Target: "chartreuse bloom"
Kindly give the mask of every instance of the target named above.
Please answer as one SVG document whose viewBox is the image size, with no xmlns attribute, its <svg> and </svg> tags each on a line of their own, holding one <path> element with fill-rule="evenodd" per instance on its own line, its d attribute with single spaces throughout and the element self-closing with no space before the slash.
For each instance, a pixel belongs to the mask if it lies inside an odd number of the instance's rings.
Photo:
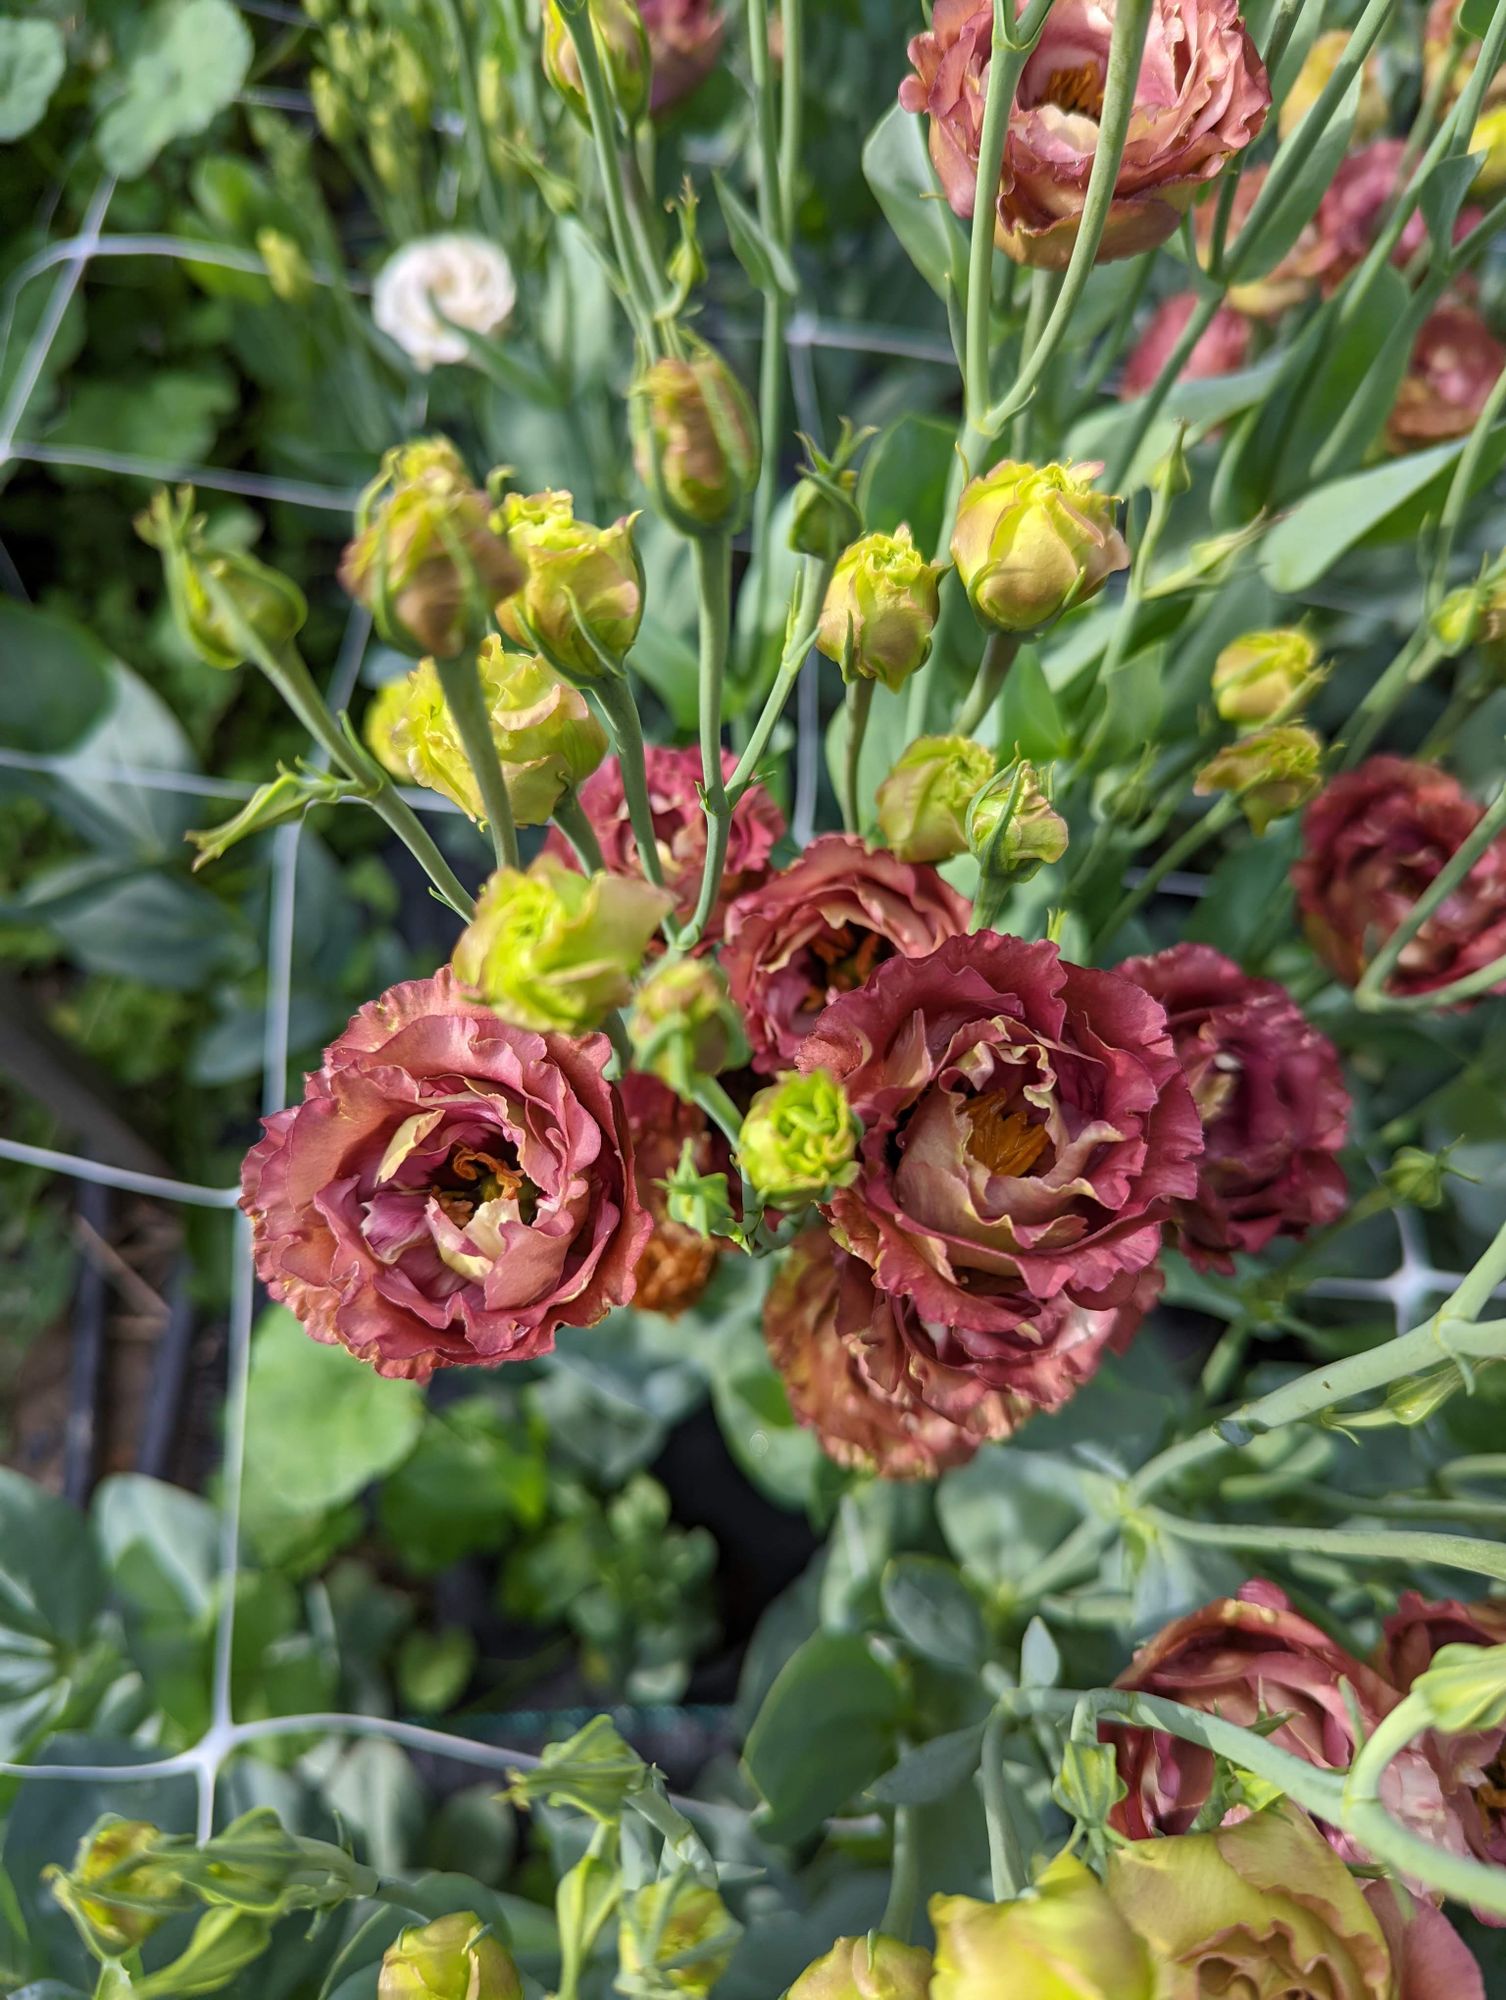
<svg viewBox="0 0 1506 2000">
<path fill-rule="evenodd" d="M 1037 466 L 1006 460 L 963 489 L 950 549 L 973 609 L 985 624 L 1009 633 L 1035 630 L 1099 593 L 1110 575 L 1129 567 L 1129 552 L 1114 522 L 1118 500 L 1097 490 L 1092 481 L 1101 467 L 1095 464 Z"/>
<path fill-rule="evenodd" d="M 905 750 L 877 790 L 878 825 L 885 844 L 902 859 L 911 862 L 940 862 L 967 852 L 967 809 L 996 773 L 996 758 L 983 744 L 964 736 L 929 736 L 916 739 Z"/>
<path fill-rule="evenodd" d="M 498 606 L 497 617 L 504 633 L 522 644 L 537 644 L 552 663 L 575 680 L 592 681 L 619 667 L 636 638 L 644 611 L 643 572 L 634 541 L 635 516 L 624 516 L 605 530 L 574 518 L 572 494 L 562 489 L 530 495 L 508 494 L 497 517 L 526 572 L 521 591 Z"/>
<path fill-rule="evenodd" d="M 523 1990 L 517 1969 L 507 1949 L 474 1913 L 463 1911 L 443 1916 L 423 1926 L 405 1929 L 383 1955 L 377 1986 L 378 2000 L 521 2000 Z"/>
<path fill-rule="evenodd" d="M 1309 728 L 1301 725 L 1281 725 L 1261 730 L 1222 748 L 1197 774 L 1193 790 L 1200 796 L 1216 793 L 1233 794 L 1256 835 L 1263 834 L 1271 823 L 1296 811 L 1319 793 L 1322 782 L 1323 741 Z"/>
<path fill-rule="evenodd" d="M 661 357 L 640 374 L 630 390 L 629 405 L 637 472 L 660 513 L 684 534 L 697 535 L 734 532 L 741 524 L 760 472 L 761 444 L 757 418 L 745 392 L 721 356 L 703 342 L 692 339 L 688 357 Z"/>
<path fill-rule="evenodd" d="M 684 1096 L 689 1096 L 694 1076 L 715 1076 L 747 1058 L 747 1043 L 738 1012 L 730 997 L 726 976 L 713 960 L 698 957 L 665 962 L 650 972 L 637 988 L 627 1023 L 637 1068 L 657 1077 Z"/>
<path fill-rule="evenodd" d="M 632 1982 L 649 1966 L 659 1970 L 670 1987 L 697 2000 L 709 1994 L 729 1964 L 741 1930 L 716 1891 L 693 1882 L 664 1880 L 645 1885 L 625 1901 L 618 1930 L 619 1963 L 625 1991 L 636 1990 Z"/>
<path fill-rule="evenodd" d="M 785 2000 L 927 2000 L 932 1969 L 931 1953 L 877 1932 L 864 1936 L 839 1938 L 828 1952 L 804 1971 L 789 1990 Z"/>
<path fill-rule="evenodd" d="M 452 962 L 459 981 L 514 1026 L 572 1034 L 595 1028 L 629 997 L 649 941 L 672 901 L 667 893 L 641 881 L 603 873 L 583 876 L 546 853 L 527 871 L 500 868 L 486 883 L 472 920 L 457 944 Z"/>
<path fill-rule="evenodd" d="M 1272 721 L 1279 712 L 1290 710 L 1299 697 L 1315 690 L 1320 681 L 1318 648 L 1309 635 L 1297 628 L 1276 628 L 1246 633 L 1223 648 L 1213 665 L 1212 684 L 1216 709 L 1222 720 L 1244 726 L 1258 726 Z"/>
<path fill-rule="evenodd" d="M 928 658 L 939 611 L 939 582 L 946 566 L 929 564 L 916 547 L 910 529 L 902 524 L 894 534 L 870 533 L 848 547 L 836 564 L 819 619 L 816 643 L 821 653 L 841 665 L 845 678 L 878 680 L 891 689 L 898 689 Z"/>
<path fill-rule="evenodd" d="M 480 647 L 477 665 L 490 725 L 516 825 L 546 823 L 563 794 L 580 785 L 600 764 L 608 748 L 605 732 L 581 694 L 532 655 L 510 652 L 492 635 Z M 391 774 L 441 793 L 479 822 L 485 817 L 481 793 L 458 733 L 434 662 L 426 659 L 404 679 L 381 689 L 367 714 L 365 740 Z"/>
<path fill-rule="evenodd" d="M 1097 2000 L 1157 2000 L 1161 1992 L 1150 1951 L 1100 1882 L 1080 1860 L 1063 1853 L 1042 1872 L 1033 1888 L 1014 1900 L 991 1904 L 956 1895 L 932 1897 L 929 1908 L 937 1939 L 935 1973 L 928 2000 Z"/>
<path fill-rule="evenodd" d="M 638 122 L 648 108 L 652 65 L 650 46 L 640 11 L 632 0 L 589 0 L 585 9 L 574 17 L 574 27 L 567 22 L 557 0 L 546 0 L 543 12 L 543 65 L 545 76 L 574 114 L 586 123 L 590 120 L 573 33 L 591 30 L 611 81 L 613 93 L 630 125 Z"/>
<path fill-rule="evenodd" d="M 1064 819 L 1054 810 L 1034 764 L 1020 758 L 1004 768 L 978 792 L 968 811 L 966 824 L 969 846 L 993 880 L 1019 883 L 1030 879 L 1043 866 L 1058 861 L 1066 851 L 1070 832 Z"/>
<path fill-rule="evenodd" d="M 70 1875 L 55 1872 L 49 1879 L 54 1893 L 92 1946 L 109 1955 L 119 1955 L 145 1941 L 178 1905 L 176 1875 L 158 1856 L 164 1837 L 151 1823 L 107 1816 L 96 1823 L 79 1843 Z M 108 1892 L 111 1888 L 132 1900 L 118 1903 Z M 105 1895 L 90 1895 L 92 1886 L 104 1889 Z M 159 1909 L 150 1906 L 157 1897 L 163 1902 Z"/>
<path fill-rule="evenodd" d="M 791 1071 L 755 1095 L 741 1126 L 737 1151 L 742 1172 L 765 1202 L 777 1208 L 796 1208 L 822 1199 L 855 1177 L 855 1156 L 862 1129 L 839 1082 L 827 1071 L 816 1069 L 804 1074 Z"/>
</svg>

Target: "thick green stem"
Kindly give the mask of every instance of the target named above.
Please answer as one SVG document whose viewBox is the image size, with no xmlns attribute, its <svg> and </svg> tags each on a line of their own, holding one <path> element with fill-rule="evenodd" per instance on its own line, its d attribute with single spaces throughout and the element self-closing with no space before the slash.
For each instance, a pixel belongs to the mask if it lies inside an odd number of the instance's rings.
<svg viewBox="0 0 1506 2000">
<path fill-rule="evenodd" d="M 919 1835 L 914 1808 L 900 1806 L 894 1809 L 890 1889 L 879 1927 L 883 1933 L 908 1944 L 912 1935 L 920 1885 L 920 1854 Z"/>
<path fill-rule="evenodd" d="M 698 677 L 699 733 L 707 833 L 707 847 L 697 907 L 680 943 L 688 950 L 702 938 L 719 895 L 730 830 L 731 807 L 723 774 L 721 713 L 730 633 L 731 539 L 725 533 L 697 538 L 694 548 L 699 606 L 699 654 Z"/>
<path fill-rule="evenodd" d="M 610 86 L 596 40 L 587 0 L 560 0 L 561 11 L 567 18 L 577 58 L 603 190 L 613 248 L 636 333 L 646 352 L 657 353 L 659 340 L 651 275 L 642 269 L 627 197 L 617 139 L 617 119 Z"/>
<path fill-rule="evenodd" d="M 1230 794 L 1220 799 L 1147 869 L 1141 881 L 1126 893 L 1099 931 L 1097 942 L 1110 940 L 1119 929 L 1154 893 L 1163 879 L 1178 868 L 1238 816 L 1238 799 Z"/>
<path fill-rule="evenodd" d="M 991 347 L 992 277 L 997 199 L 1012 107 L 1018 81 L 1029 53 L 1029 41 L 1017 47 L 1008 37 L 1013 28 L 1009 0 L 994 0 L 989 78 L 980 143 L 970 236 L 963 365 L 965 406 L 970 421 L 980 426 L 991 400 Z"/>
<path fill-rule="evenodd" d="M 617 747 L 623 790 L 644 876 L 656 886 L 664 886 L 664 875 L 655 832 L 647 781 L 643 735 L 637 709 L 626 677 L 606 676 L 592 688 L 609 724 Z"/>
<path fill-rule="evenodd" d="M 1422 926 L 1464 879 L 1506 825 L 1506 786 L 1503 787 L 1472 833 L 1411 907 L 1399 925 L 1383 943 L 1358 983 L 1354 997 L 1361 1008 L 1383 1004 L 1385 982 Z"/>
<path fill-rule="evenodd" d="M 982 1745 L 981 1770 L 983 1801 L 989 1848 L 992 1893 L 996 1903 L 1014 1897 L 1028 1885 L 1028 1875 L 1008 1806 L 1003 1760 L 1003 1743 L 1011 1720 L 1007 1711 L 996 1707 L 985 1728 Z"/>
<path fill-rule="evenodd" d="M 435 662 L 446 702 L 478 787 L 498 867 L 515 869 L 520 865 L 516 830 L 505 778 L 492 734 L 485 695 L 475 652 Z"/>
<path fill-rule="evenodd" d="M 850 833 L 861 834 L 860 768 L 863 744 L 873 701 L 874 681 L 861 676 L 849 685 L 846 692 L 846 736 L 843 765 L 842 810 L 845 828 Z"/>
<path fill-rule="evenodd" d="M 965 736 L 971 736 L 992 711 L 1022 642 L 1017 634 L 994 631 L 988 639 L 978 673 L 970 691 L 956 718 L 955 732 Z"/>
<path fill-rule="evenodd" d="M 1301 1553 L 1330 1556 L 1342 1562 L 1379 1561 L 1418 1567 L 1448 1567 L 1506 1582 L 1506 1546 L 1481 1538 L 1423 1531 L 1324 1529 L 1291 1522 L 1274 1525 L 1196 1521 L 1169 1515 L 1158 1509 L 1142 1509 L 1139 1517 L 1171 1538 L 1198 1545 L 1280 1556 Z"/>
<path fill-rule="evenodd" d="M 776 677 L 727 787 L 729 800 L 733 806 L 753 781 L 774 730 L 813 645 L 833 565 L 809 556 L 803 558 L 788 634 Z"/>
<path fill-rule="evenodd" d="M 554 806 L 553 818 L 570 843 L 586 872 L 590 874 L 605 872 L 605 860 L 595 830 L 573 790 L 566 790 Z"/>
<path fill-rule="evenodd" d="M 1434 609 L 1446 590 L 1453 551 L 1469 499 L 1478 480 L 1485 451 L 1506 404 L 1506 369 L 1496 380 L 1456 464 L 1440 517 L 1427 598 L 1428 610 Z"/>
</svg>

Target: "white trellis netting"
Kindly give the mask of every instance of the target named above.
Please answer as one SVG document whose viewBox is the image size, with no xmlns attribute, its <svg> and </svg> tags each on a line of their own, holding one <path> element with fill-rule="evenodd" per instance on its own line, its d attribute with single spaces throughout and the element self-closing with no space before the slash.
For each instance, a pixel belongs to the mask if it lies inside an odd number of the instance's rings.
<svg viewBox="0 0 1506 2000">
<path fill-rule="evenodd" d="M 537 1762 L 528 1754 L 404 1721 L 347 1713 L 311 1713 L 238 1723 L 232 1709 L 231 1671 L 249 1361 L 255 1286 L 246 1220 L 237 1214 L 232 1232 L 220 1563 L 221 1588 L 214 1643 L 209 1727 L 198 1743 L 173 1755 L 132 1765 L 0 1765 L 0 1774 L 56 1783 L 97 1782 L 123 1786 L 186 1775 L 196 1784 L 199 1839 L 213 1830 L 217 1781 L 229 1757 L 245 1745 L 276 1736 L 315 1734 L 383 1737 L 399 1745 L 497 1772 Z M 53 274 L 48 298 L 0 413 L 0 469 L 15 462 L 84 467 L 150 482 L 189 482 L 209 490 L 348 514 L 355 495 L 334 487 L 206 465 L 183 465 L 122 453 L 56 448 L 25 436 L 27 414 L 70 302 L 96 260 L 117 257 L 180 257 L 262 275 L 267 267 L 255 253 L 164 235 L 104 233 L 114 183 L 105 178 L 93 191 L 79 232 L 38 252 L 14 273 L 0 302 L 0 360 L 13 335 L 21 289 Z M 261 1057 L 263 1109 L 281 1109 L 286 1088 L 299 826 L 281 828 L 272 840 L 270 912 L 266 943 L 267 994 Z M 812 355 L 827 347 L 955 366 L 949 345 L 911 332 L 858 326 L 795 315 L 786 338 L 799 427 L 818 438 L 824 431 Z M 1429 1302 L 1454 1290 L 1462 1274 L 1433 1269 L 1414 1213 L 1394 1210 L 1400 1261 L 1386 1278 L 1317 1280 L 1311 1295 L 1389 1304 L 1398 1334 L 1417 1324 Z M 108 1166 L 84 1157 L 0 1138 L 0 1157 L 73 1179 L 176 1204 L 234 1211 L 240 1188 L 198 1185 Z M 88 762 L 0 750 L 0 766 L 42 774 L 66 768 L 70 776 L 230 800 L 248 797 L 253 787 L 175 771 L 140 768 L 99 755 Z M 808 669 L 800 684 L 797 713 L 793 830 L 798 843 L 808 842 L 813 827 L 821 749 L 816 676 Z M 357 683 L 370 627 L 365 613 L 352 610 L 327 693 L 337 711 L 349 701 Z M 0 541 L 0 586 L 24 597 L 24 584 Z M 404 793 L 418 811 L 443 814 L 456 809 L 430 792 Z M 1196 879 L 1171 876 L 1160 886 L 1174 893 L 1198 893 Z"/>
</svg>

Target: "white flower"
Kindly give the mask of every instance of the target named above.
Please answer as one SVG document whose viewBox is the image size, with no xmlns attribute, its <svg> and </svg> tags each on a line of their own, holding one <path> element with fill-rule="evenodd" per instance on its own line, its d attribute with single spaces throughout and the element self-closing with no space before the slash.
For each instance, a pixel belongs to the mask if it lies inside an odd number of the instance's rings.
<svg viewBox="0 0 1506 2000">
<path fill-rule="evenodd" d="M 511 264 L 501 249 L 483 237 L 459 233 L 447 233 L 416 239 L 395 252 L 375 278 L 372 312 L 376 326 L 396 342 L 423 373 L 438 364 L 464 362 L 470 352 L 465 338 L 444 321 L 480 334 L 492 334 L 508 320 L 516 301 L 516 287 Z"/>
</svg>

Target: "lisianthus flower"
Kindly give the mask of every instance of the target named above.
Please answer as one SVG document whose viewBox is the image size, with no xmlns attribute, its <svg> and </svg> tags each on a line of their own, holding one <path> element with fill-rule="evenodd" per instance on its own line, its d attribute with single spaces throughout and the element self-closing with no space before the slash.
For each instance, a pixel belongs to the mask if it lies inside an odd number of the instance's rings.
<svg viewBox="0 0 1506 2000">
<path fill-rule="evenodd" d="M 754 1066 L 769 1075 L 791 1065 L 806 1034 L 831 999 L 864 983 L 876 966 L 894 956 L 922 957 L 947 938 L 966 934 L 970 907 L 931 867 L 907 863 L 850 835 L 832 834 L 818 839 L 790 866 L 739 897 L 728 909 L 721 961 L 733 998 L 744 1015 Z"/>
<path fill-rule="evenodd" d="M 1039 1337 L 1057 1302 L 1103 1313 L 1128 1302 L 1157 1255 L 1172 1202 L 1195 1195 L 1203 1130 L 1159 1005 L 1127 979 L 1063 962 L 1054 944 L 981 933 L 949 940 L 924 958 L 893 958 L 823 1012 L 796 1058 L 801 1069 L 826 1068 L 841 1082 L 864 1129 L 853 1183 L 834 1192 L 828 1207 L 839 1241 L 871 1266 L 880 1289 L 907 1295 L 926 1324 L 950 1327 L 974 1359 Z"/>
<path fill-rule="evenodd" d="M 243 1165 L 241 1204 L 251 1219 L 256 1267 L 273 1298 L 288 1306 L 317 1340 L 343 1345 L 386 1375 L 425 1379 L 435 1368 L 532 1358 L 550 1351 L 561 1326 L 590 1326 L 633 1296 L 633 1273 L 652 1224 L 636 1196 L 630 1137 L 621 1097 L 604 1076 L 611 1051 L 606 1036 L 539 1034 L 508 1025 L 488 1008 L 469 1003 L 446 968 L 431 978 L 399 984 L 359 1011 L 307 1081 L 303 1102 L 273 1115 Z"/>
<path fill-rule="evenodd" d="M 674 895 L 679 916 L 687 921 L 695 911 L 706 851 L 706 821 L 700 797 L 701 763 L 697 750 L 650 747 L 646 751 L 648 789 L 658 853 L 666 885 Z M 728 902 L 766 877 L 771 851 L 786 829 L 783 815 L 766 788 L 754 783 L 733 808 L 726 863 L 707 935 L 718 936 Z M 618 760 L 610 759 L 580 789 L 579 802 L 600 841 L 607 870 L 617 874 L 642 876 Z M 566 839 L 555 830 L 546 847 L 574 868 L 580 866 Z M 723 774 L 729 778 L 737 762 L 730 752 L 723 751 Z"/>
<path fill-rule="evenodd" d="M 1439 306 L 1422 324 L 1386 425 L 1386 441 L 1391 450 L 1400 454 L 1468 435 L 1475 427 L 1506 364 L 1506 350 L 1472 306 L 1456 301 Z"/>
<path fill-rule="evenodd" d="M 1149 250 L 1170 237 L 1198 188 L 1259 135 L 1271 102 L 1270 83 L 1233 0 L 1154 0 L 1127 137 L 1098 259 L 1103 261 Z M 1016 261 L 1058 269 L 1066 265 L 1076 238 L 1098 142 L 1116 0 L 1058 0 L 1020 77 L 1010 119 L 997 203 L 996 241 Z M 994 10 L 978 0 L 936 0 L 930 27 L 908 46 L 914 71 L 899 90 L 903 108 L 929 116 L 931 157 L 952 209 L 964 219 L 973 215 Z"/>
<path fill-rule="evenodd" d="M 634 1302 L 638 1309 L 674 1316 L 694 1305 L 712 1279 L 720 1253 L 717 1242 L 671 1219 L 663 1183 L 677 1166 L 687 1141 L 698 1172 L 726 1171 L 728 1148 L 714 1136 L 703 1112 L 680 1098 L 657 1078 L 634 1070 L 623 1077 L 620 1088 L 631 1136 L 639 1200 L 652 1218 L 653 1228 L 637 1259 Z"/>
<path fill-rule="evenodd" d="M 380 269 L 373 285 L 372 316 L 377 327 L 400 346 L 421 372 L 428 373 L 437 365 L 467 361 L 471 351 L 461 328 L 484 336 L 497 332 L 511 316 L 518 296 L 511 264 L 501 248 L 483 237 L 454 231 L 415 239 L 397 250 Z"/>
<path fill-rule="evenodd" d="M 1333 1045 L 1309 1023 L 1280 983 L 1248 977 L 1234 962 L 1209 946 L 1185 942 L 1153 956 L 1127 960 L 1116 969 L 1161 1002 L 1203 1124 L 1205 1144 L 1194 1198 L 1176 1204 L 1176 1241 L 1195 1264 L 1231 1272 L 1235 1252 L 1256 1253 L 1278 1235 L 1299 1236 L 1336 1219 L 1345 1210 L 1346 1180 L 1335 1156 L 1344 1141 L 1350 1104 Z"/>
<path fill-rule="evenodd" d="M 1330 781 L 1303 817 L 1303 852 L 1292 873 L 1310 942 L 1339 979 L 1354 986 L 1372 957 L 1478 824 L 1482 811 L 1451 776 L 1433 765 L 1380 755 Z M 1506 953 L 1506 840 L 1493 843 L 1409 942 L 1385 984 L 1387 993 L 1403 995 L 1429 992 L 1477 970 Z"/>
<path fill-rule="evenodd" d="M 688 96 L 711 73 L 720 57 L 726 25 L 724 13 L 709 0 L 636 0 L 649 42 L 652 60 L 650 111 L 656 118 Z"/>
</svg>

